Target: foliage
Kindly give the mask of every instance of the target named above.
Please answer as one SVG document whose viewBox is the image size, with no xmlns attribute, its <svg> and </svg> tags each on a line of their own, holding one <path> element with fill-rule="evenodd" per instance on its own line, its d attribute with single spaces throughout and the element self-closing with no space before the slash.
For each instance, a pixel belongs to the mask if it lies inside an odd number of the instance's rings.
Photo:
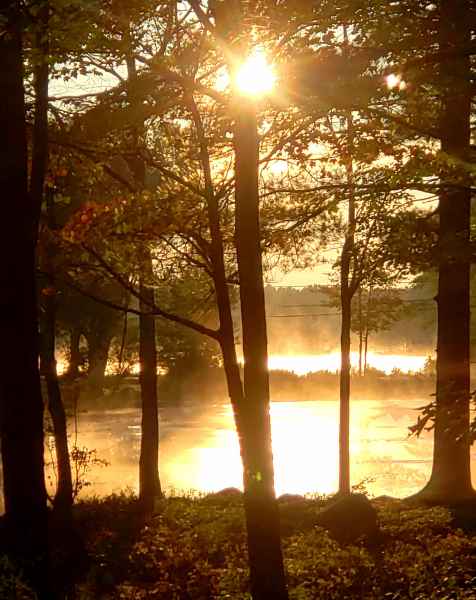
<svg viewBox="0 0 476 600">
<path fill-rule="evenodd" d="M 15 568 L 6 556 L 0 555 L 0 597 L 4 600 L 35 600 L 36 595 L 26 584 L 23 580 L 22 573 Z"/>
<path fill-rule="evenodd" d="M 106 460 L 99 458 L 95 449 L 91 449 L 75 445 L 71 448 L 70 457 L 74 479 L 73 484 L 73 491 L 74 497 L 77 497 L 81 490 L 91 485 L 91 483 L 87 478 L 88 472 L 94 467 L 100 466 L 105 467 L 109 464 Z"/>
<path fill-rule="evenodd" d="M 437 407 L 436 398 L 433 398 L 432 401 L 423 406 L 418 408 L 420 414 L 418 415 L 416 423 L 409 427 L 409 434 L 412 435 L 419 436 L 425 431 L 429 431 L 434 430 Z M 469 429 L 467 434 L 471 445 L 476 441 L 476 417 L 473 416 L 471 420 Z M 451 410 L 447 410 L 446 419 L 447 426 L 451 427 L 458 423 L 458 417 L 451 414 Z M 470 407 L 473 415 L 476 407 L 476 390 L 471 391 L 471 403 Z"/>
<path fill-rule="evenodd" d="M 73 493 L 73 499 L 77 499 L 78 496 L 83 489 L 92 485 L 87 476 L 93 467 L 108 466 L 109 463 L 105 460 L 98 457 L 96 449 L 89 449 L 85 447 L 78 446 L 77 443 L 73 443 L 69 450 L 72 475 Z M 53 489 L 53 494 L 49 494 L 49 499 L 51 502 L 58 483 L 58 476 L 56 459 L 55 444 L 51 421 L 47 416 L 45 427 L 46 434 L 45 445 L 48 449 L 49 459 L 45 459 L 46 477 L 48 487 Z"/>
<path fill-rule="evenodd" d="M 450 514 L 444 509 L 409 508 L 398 501 L 374 500 L 379 516 L 382 538 L 373 542 L 361 541 L 347 545 L 340 545 L 329 537 L 325 531 L 313 525 L 314 519 L 323 504 L 323 500 L 305 500 L 291 497 L 280 502 L 280 508 L 287 525 L 283 532 L 283 548 L 291 599 L 296 600 L 363 598 L 378 600 L 383 598 L 419 600 L 449 598 L 471 600 L 476 576 L 473 557 L 476 547 L 476 539 L 452 527 Z M 243 510 L 241 495 L 168 497 L 158 505 L 155 517 L 132 536 L 127 533 L 134 515 L 134 500 L 125 496 L 79 504 L 78 517 L 87 523 L 87 543 L 94 557 L 104 565 L 103 569 L 95 567 L 87 582 L 81 584 L 82 598 L 91 598 L 100 591 L 106 571 L 113 581 L 104 597 L 118 599 L 139 598 L 204 600 L 225 598 L 245 600 L 249 598 Z M 131 546 L 128 550 L 120 544 L 126 533 Z M 120 561 L 114 568 L 111 563 Z"/>
</svg>

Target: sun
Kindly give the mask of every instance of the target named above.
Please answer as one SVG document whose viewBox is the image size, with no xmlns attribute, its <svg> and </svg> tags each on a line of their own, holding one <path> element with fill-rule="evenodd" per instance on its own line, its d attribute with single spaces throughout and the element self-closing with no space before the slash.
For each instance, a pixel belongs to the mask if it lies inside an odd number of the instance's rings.
<svg viewBox="0 0 476 600">
<path fill-rule="evenodd" d="M 234 82 L 237 89 L 241 94 L 252 96 L 258 96 L 270 93 L 274 87 L 276 82 L 276 75 L 271 65 L 267 62 L 265 54 L 262 50 L 256 49 L 237 69 L 234 76 Z"/>
</svg>

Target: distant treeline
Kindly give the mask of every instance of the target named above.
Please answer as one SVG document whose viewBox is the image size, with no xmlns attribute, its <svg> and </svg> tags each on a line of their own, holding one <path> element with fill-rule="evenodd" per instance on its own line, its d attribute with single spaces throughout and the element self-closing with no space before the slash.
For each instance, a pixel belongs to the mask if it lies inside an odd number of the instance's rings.
<svg viewBox="0 0 476 600">
<path fill-rule="evenodd" d="M 340 326 L 340 314 L 335 299 L 339 291 L 337 287 L 323 286 L 308 286 L 300 288 L 266 286 L 266 294 L 270 353 L 304 353 L 319 354 L 333 351 L 339 346 Z M 392 299 L 392 304 L 386 306 L 379 302 L 380 311 L 398 311 L 393 322 L 389 323 L 387 327 L 370 333 L 369 342 L 369 349 L 389 352 L 430 353 L 435 346 L 436 332 L 436 304 L 433 299 L 435 295 L 434 278 L 429 276 L 409 287 L 385 291 Z M 357 351 L 358 337 L 354 328 L 353 349 Z"/>
<path fill-rule="evenodd" d="M 369 368 L 364 376 L 353 375 L 351 396 L 353 400 L 369 400 L 426 398 L 432 393 L 434 386 L 434 375 L 430 372 L 414 374 L 394 373 L 388 375 L 376 369 Z M 227 400 L 226 384 L 221 367 L 209 367 L 200 372 L 196 371 L 187 379 L 179 378 L 173 374 L 159 376 L 159 404 L 179 404 L 183 402 L 195 402 L 204 403 L 223 402 Z M 276 401 L 337 401 L 339 396 L 339 376 L 337 372 L 320 371 L 301 376 L 289 371 L 278 370 L 270 372 L 271 400 Z M 124 378 L 112 376 L 107 378 L 103 396 L 98 396 L 96 392 L 88 389 L 87 382 L 73 390 L 69 384 L 63 384 L 63 393 L 68 410 L 73 410 L 74 400 L 77 394 L 78 411 L 95 409 L 108 410 L 117 408 L 140 407 L 140 390 L 137 378 Z"/>
</svg>

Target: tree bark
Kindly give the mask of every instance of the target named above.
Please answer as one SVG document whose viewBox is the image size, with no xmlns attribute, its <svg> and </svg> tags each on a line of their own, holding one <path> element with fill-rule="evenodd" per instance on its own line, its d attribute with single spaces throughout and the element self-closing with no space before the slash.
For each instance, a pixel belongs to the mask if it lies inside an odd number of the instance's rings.
<svg viewBox="0 0 476 600">
<path fill-rule="evenodd" d="M 159 423 L 157 385 L 157 364 L 156 347 L 155 316 L 141 314 L 139 318 L 139 328 L 140 338 L 139 342 L 141 399 L 142 403 L 141 428 L 141 440 L 139 470 L 139 499 L 145 513 L 153 512 L 155 500 L 163 495 L 159 477 Z M 150 304 L 154 304 L 154 290 L 149 286 L 145 285 L 141 275 L 140 292 L 141 299 L 140 310 L 146 312 L 150 310 Z M 146 251 L 143 258 L 143 268 L 147 276 L 152 277 L 152 268 L 150 251 Z"/>
<path fill-rule="evenodd" d="M 73 488 L 71 468 L 68 444 L 67 420 L 57 374 L 56 349 L 56 294 L 53 261 L 55 250 L 52 242 L 46 238 L 44 252 L 44 270 L 47 274 L 45 292 L 43 300 L 44 312 L 41 324 L 41 346 L 40 350 L 41 370 L 46 382 L 48 399 L 47 405 L 52 421 L 54 434 L 58 479 L 57 488 L 54 500 L 54 508 L 61 521 L 71 527 L 72 523 Z M 51 230 L 56 228 L 53 199 L 47 196 L 47 217 L 48 225 Z"/>
<path fill-rule="evenodd" d="M 25 561 L 25 570 L 41 598 L 50 598 L 47 574 L 47 515 L 43 452 L 43 409 L 38 362 L 39 350 L 37 302 L 35 280 L 36 207 L 27 192 L 27 154 L 23 81 L 22 36 L 18 3 L 10 1 L 0 11 L 1 16 L 6 18 L 7 35 L 0 36 L 0 94 L 3 104 L 0 113 L 0 187 L 5 199 L 2 205 L 2 221 L 5 225 L 0 238 L 0 288 L 0 329 L 2 340 L 0 347 L 0 363 L 2 370 L 0 381 L 0 427 L 3 473 L 3 485 L 5 506 L 4 537 L 10 555 Z"/>
<path fill-rule="evenodd" d="M 367 305 L 365 326 L 364 345 L 364 376 L 366 373 L 368 364 L 367 360 L 368 356 L 368 343 L 370 328 L 370 323 L 369 321 L 371 312 L 371 308 L 372 288 L 370 287 L 368 291 L 367 300 Z"/>
<path fill-rule="evenodd" d="M 47 406 L 52 420 L 54 433 L 58 480 L 57 488 L 54 500 L 54 508 L 63 519 L 71 519 L 71 510 L 73 502 L 73 491 L 71 469 L 69 454 L 67 432 L 67 421 L 56 370 L 55 348 L 56 302 L 55 296 L 52 292 L 54 283 L 50 279 L 49 284 L 49 291 L 44 301 L 43 329 L 41 336 L 41 369 L 46 381 L 48 399 Z"/>
<path fill-rule="evenodd" d="M 79 367 L 82 362 L 82 357 L 80 349 L 80 345 L 81 331 L 77 328 L 72 328 L 69 333 L 69 363 L 68 367 L 67 376 L 70 379 L 76 379 L 79 375 Z"/>
<path fill-rule="evenodd" d="M 344 495 L 350 495 L 351 491 L 350 478 L 350 383 L 351 361 L 350 357 L 351 337 L 352 299 L 356 290 L 354 277 L 351 273 L 351 265 L 353 260 L 355 231 L 356 226 L 354 193 L 352 189 L 353 179 L 353 126 L 352 115 L 350 110 L 347 115 L 347 137 L 346 177 L 349 187 L 348 214 L 345 238 L 341 256 L 340 279 L 341 325 L 341 360 L 340 379 L 339 426 L 339 494 Z M 347 31 L 344 26 L 344 38 L 347 43 Z"/>
<path fill-rule="evenodd" d="M 283 600 L 288 599 L 281 548 L 279 515 L 274 488 L 274 474 L 271 438 L 269 379 L 267 360 L 267 336 L 259 225 L 259 201 L 258 188 L 259 146 L 255 108 L 251 101 L 243 98 L 240 108 L 236 115 L 234 140 L 235 146 L 235 199 L 236 203 L 235 224 L 235 240 L 237 251 L 243 336 L 244 374 L 244 399 L 239 412 L 239 423 L 241 430 L 242 454 L 244 473 L 244 498 L 247 527 L 252 596 L 254 600 Z"/>
<path fill-rule="evenodd" d="M 441 149 L 457 163 L 451 170 L 448 181 L 443 182 L 439 200 L 439 270 L 437 303 L 438 307 L 436 409 L 432 474 L 426 487 L 420 494 L 421 498 L 437 503 L 456 503 L 476 497 L 471 484 L 469 431 L 470 385 L 470 268 L 469 248 L 471 199 L 468 178 L 463 162 L 469 161 L 470 141 L 471 78 L 469 58 L 456 51 L 470 45 L 469 3 L 465 0 L 441 0 L 440 49 L 444 54 L 454 52 L 454 57 L 444 59 L 440 66 L 440 77 L 442 93 L 442 106 L 440 119 Z"/>
<path fill-rule="evenodd" d="M 348 285 L 349 267 L 347 259 L 344 263 L 344 257 L 343 256 L 341 268 L 341 358 L 340 380 L 339 427 L 339 494 L 348 495 L 351 493 L 350 481 L 350 443 L 349 439 L 350 431 L 350 374 L 351 368 L 350 355 L 351 341 L 350 337 L 351 331 L 351 297 Z"/>
<path fill-rule="evenodd" d="M 150 307 L 155 304 L 154 289 L 150 287 L 153 274 L 151 251 L 147 248 L 141 253 L 141 272 L 139 276 L 140 298 L 139 335 L 140 380 L 142 408 L 141 421 L 141 443 L 139 463 L 139 500 L 145 515 L 153 512 L 155 500 L 163 495 L 159 476 L 159 420 L 157 386 L 157 362 L 155 316 L 143 314 L 151 311 Z M 139 154 L 139 129 L 133 130 L 134 148 L 137 156 L 130 160 L 130 167 L 133 174 L 135 187 L 139 190 L 143 190 L 145 185 L 145 165 Z M 124 35 L 127 44 L 125 56 L 128 76 L 129 80 L 135 80 L 137 76 L 136 67 L 130 32 L 130 26 L 128 22 Z M 132 105 L 134 99 L 131 95 L 129 99 Z"/>
<path fill-rule="evenodd" d="M 103 387 L 109 352 L 110 345 L 112 339 L 110 334 L 105 331 L 97 330 L 85 335 L 88 345 L 88 375 L 89 383 L 95 388 L 101 391 Z"/>
<path fill-rule="evenodd" d="M 368 365 L 367 359 L 368 355 L 368 346 L 369 330 L 368 325 L 365 332 L 364 341 L 364 366 L 363 371 L 364 375 L 366 374 Z"/>
<path fill-rule="evenodd" d="M 244 504 L 247 527 L 248 546 L 252 593 L 254 600 L 269 598 L 283 599 L 287 597 L 280 543 L 279 515 L 274 493 L 274 483 L 269 415 L 269 384 L 267 380 L 267 349 L 265 319 L 264 324 L 264 352 L 265 378 L 264 395 L 257 401 L 252 395 L 245 397 L 236 353 L 231 306 L 226 274 L 219 208 L 214 191 L 206 137 L 198 109 L 191 96 L 189 103 L 195 123 L 200 146 L 200 156 L 203 168 L 211 242 L 210 247 L 210 259 L 220 321 L 219 338 L 228 390 L 234 414 L 244 472 Z M 248 123 L 238 124 L 235 136 L 236 152 L 237 192 L 244 201 L 255 198 L 255 219 L 258 226 L 258 144 L 255 119 Z M 259 241 L 259 226 L 252 233 L 257 236 L 258 256 L 253 259 L 261 278 L 261 306 L 257 303 L 257 308 L 264 320 L 264 294 L 261 269 L 261 251 Z M 246 363 L 254 360 L 244 342 L 245 364 L 245 379 L 250 389 L 253 375 Z M 243 231 L 240 248 L 248 242 L 247 231 Z M 251 149 L 251 162 L 246 165 L 247 153 Z M 237 218 L 237 228 L 247 226 Z M 251 183 L 251 196 L 246 188 L 247 183 Z M 250 296 L 245 302 L 254 304 Z M 247 319 L 247 331 L 252 327 Z M 251 273 L 244 277 L 249 281 Z M 240 291 L 243 283 L 240 276 Z M 242 218 L 247 219 L 247 215 L 243 213 Z M 248 128 L 254 124 L 255 130 Z M 237 252 L 239 243 L 237 234 Z"/>
<path fill-rule="evenodd" d="M 44 270 L 47 274 L 47 281 L 43 297 L 44 309 L 40 345 L 41 369 L 46 381 L 48 398 L 47 406 L 53 422 L 58 475 L 58 484 L 54 502 L 55 509 L 63 520 L 72 521 L 71 509 L 73 501 L 72 479 L 68 447 L 66 417 L 61 395 L 57 374 L 55 354 L 56 326 L 56 295 L 53 271 L 54 245 L 45 234 L 43 253 Z M 48 127 L 49 47 L 49 4 L 45 1 L 40 10 L 38 28 L 36 34 L 36 47 L 38 55 L 34 69 L 35 113 L 32 160 L 32 169 L 30 183 L 30 197 L 36 208 L 36 231 L 38 228 L 43 204 L 45 198 L 44 187 L 48 161 Z M 46 221 L 50 231 L 55 229 L 54 201 L 51 192 L 46 197 Z"/>
<path fill-rule="evenodd" d="M 363 371 L 362 366 L 363 368 L 363 326 L 362 303 L 362 291 L 363 290 L 359 289 L 358 294 L 358 305 L 359 327 L 359 365 L 358 363 L 359 376 L 362 376 Z"/>
</svg>

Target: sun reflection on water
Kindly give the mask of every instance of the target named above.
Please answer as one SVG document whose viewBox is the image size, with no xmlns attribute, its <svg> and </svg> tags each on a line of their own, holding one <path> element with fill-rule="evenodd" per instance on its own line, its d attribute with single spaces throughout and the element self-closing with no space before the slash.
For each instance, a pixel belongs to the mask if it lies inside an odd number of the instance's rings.
<svg viewBox="0 0 476 600">
<path fill-rule="evenodd" d="M 430 474 L 432 450 L 432 434 L 425 434 L 420 439 L 408 438 L 408 425 L 415 421 L 415 408 L 422 405 L 422 397 L 401 401 L 360 400 L 351 403 L 351 480 L 353 485 L 368 479 L 367 490 L 374 495 L 386 494 L 403 497 L 415 492 L 423 486 Z M 229 487 L 242 487 L 242 470 L 238 442 L 230 406 L 224 402 L 212 405 L 192 402 L 185 407 L 162 407 L 161 414 L 160 472 L 164 490 L 209 492 Z M 338 478 L 338 401 L 272 402 L 271 411 L 276 493 L 286 493 L 331 493 L 337 490 Z M 110 466 L 92 470 L 88 475 L 91 484 L 83 493 L 105 495 L 129 487 L 137 492 L 140 437 L 140 411 L 133 409 L 79 413 L 78 445 L 96 449 L 99 457 L 108 461 Z M 473 479 L 476 484 L 476 471 L 473 467 Z M 476 459 L 473 449 L 473 466 Z"/>
<path fill-rule="evenodd" d="M 276 494 L 291 493 L 300 494 L 311 493 L 328 494 L 336 491 L 338 484 L 338 403 L 331 401 L 325 402 L 281 402 L 272 404 L 271 411 Z M 408 420 L 402 417 L 402 410 L 408 412 L 408 408 L 394 408 L 393 415 L 383 413 L 377 402 L 358 401 L 351 408 L 351 432 L 352 482 L 353 486 L 367 480 L 367 488 L 371 493 L 404 496 L 411 493 L 423 485 L 429 474 L 431 462 L 431 445 L 428 439 L 407 441 Z M 164 459 L 165 476 L 174 489 L 194 489 L 206 491 L 214 491 L 227 487 L 242 487 L 242 471 L 237 437 L 234 428 L 232 412 L 228 406 L 222 406 L 217 421 L 218 430 L 210 430 L 198 447 L 194 444 L 169 462 Z M 162 454 L 167 454 L 167 441 Z"/>
</svg>

